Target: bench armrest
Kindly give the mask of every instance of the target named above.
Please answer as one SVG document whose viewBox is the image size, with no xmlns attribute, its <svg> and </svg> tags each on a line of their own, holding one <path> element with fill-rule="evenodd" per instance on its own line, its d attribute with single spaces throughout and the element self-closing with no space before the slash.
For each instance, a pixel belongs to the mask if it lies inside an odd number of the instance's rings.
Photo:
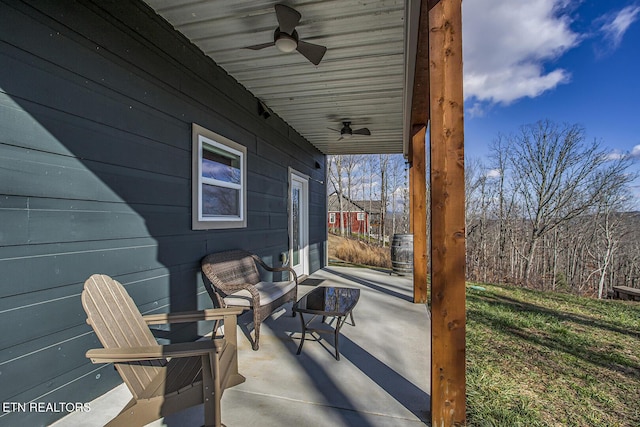
<svg viewBox="0 0 640 427">
<path fill-rule="evenodd" d="M 92 349 L 87 351 L 86 356 L 94 363 L 117 363 L 143 361 L 156 360 L 171 357 L 187 357 L 200 356 L 215 352 L 219 352 L 224 348 L 225 340 L 213 340 L 211 341 L 202 341 L 164 345 L 147 346 L 143 347 L 115 348 L 110 348 Z"/>
<path fill-rule="evenodd" d="M 256 262 L 262 267 L 266 270 L 272 272 L 278 272 L 289 271 L 293 276 L 297 286 L 298 283 L 298 278 L 296 273 L 292 268 L 288 266 L 278 267 L 272 267 L 268 265 L 258 256 L 254 254 L 251 254 L 251 255 L 255 262 Z"/>
</svg>

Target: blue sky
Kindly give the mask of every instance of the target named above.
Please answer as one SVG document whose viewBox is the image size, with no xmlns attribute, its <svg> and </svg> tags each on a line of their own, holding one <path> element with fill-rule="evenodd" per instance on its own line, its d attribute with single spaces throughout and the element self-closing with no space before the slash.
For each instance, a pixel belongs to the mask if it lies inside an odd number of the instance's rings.
<svg viewBox="0 0 640 427">
<path fill-rule="evenodd" d="M 463 30 L 465 81 L 465 148 L 467 156 L 484 158 L 489 152 L 488 145 L 499 133 L 508 134 L 516 132 L 520 126 L 547 119 L 560 123 L 580 124 L 585 128 L 588 142 L 596 139 L 613 152 L 632 155 L 640 159 L 640 0 L 464 0 L 463 5 Z M 640 185 L 633 191 L 640 199 Z"/>
</svg>

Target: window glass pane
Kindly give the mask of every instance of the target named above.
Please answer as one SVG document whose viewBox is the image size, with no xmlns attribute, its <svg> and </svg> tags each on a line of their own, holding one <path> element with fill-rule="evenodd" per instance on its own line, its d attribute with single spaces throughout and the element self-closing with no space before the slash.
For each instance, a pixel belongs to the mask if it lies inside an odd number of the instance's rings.
<svg viewBox="0 0 640 427">
<path fill-rule="evenodd" d="M 240 168 L 241 162 L 240 156 L 225 151 L 216 147 L 203 144 L 202 161 L 202 176 L 205 178 L 210 178 L 222 181 L 236 184 L 240 184 L 241 180 L 241 172 Z"/>
<path fill-rule="evenodd" d="M 202 186 L 202 214 L 204 217 L 217 216 L 234 216 L 239 217 L 240 213 L 239 209 L 240 203 L 239 204 L 240 190 L 221 187 L 206 184 Z"/>
</svg>

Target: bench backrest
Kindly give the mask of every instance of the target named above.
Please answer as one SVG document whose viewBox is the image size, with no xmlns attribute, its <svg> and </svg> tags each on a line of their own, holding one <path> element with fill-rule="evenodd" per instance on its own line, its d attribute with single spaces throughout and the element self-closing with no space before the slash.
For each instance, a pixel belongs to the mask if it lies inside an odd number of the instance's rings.
<svg viewBox="0 0 640 427">
<path fill-rule="evenodd" d="M 207 255 L 202 261 L 202 270 L 206 284 L 206 278 L 217 288 L 226 293 L 228 293 L 233 286 L 247 283 L 256 284 L 260 281 L 259 271 L 251 254 L 242 250 L 233 250 L 231 251 L 220 252 Z"/>
</svg>

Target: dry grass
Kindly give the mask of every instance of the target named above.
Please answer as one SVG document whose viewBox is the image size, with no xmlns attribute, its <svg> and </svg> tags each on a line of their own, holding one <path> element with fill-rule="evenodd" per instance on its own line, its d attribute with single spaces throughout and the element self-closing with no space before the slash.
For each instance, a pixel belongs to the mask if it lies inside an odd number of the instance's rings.
<svg viewBox="0 0 640 427">
<path fill-rule="evenodd" d="M 368 244 L 364 242 L 348 238 L 344 238 L 329 234 L 329 259 L 336 259 L 354 264 L 372 266 L 376 267 L 391 268 L 390 249 Z"/>
</svg>

